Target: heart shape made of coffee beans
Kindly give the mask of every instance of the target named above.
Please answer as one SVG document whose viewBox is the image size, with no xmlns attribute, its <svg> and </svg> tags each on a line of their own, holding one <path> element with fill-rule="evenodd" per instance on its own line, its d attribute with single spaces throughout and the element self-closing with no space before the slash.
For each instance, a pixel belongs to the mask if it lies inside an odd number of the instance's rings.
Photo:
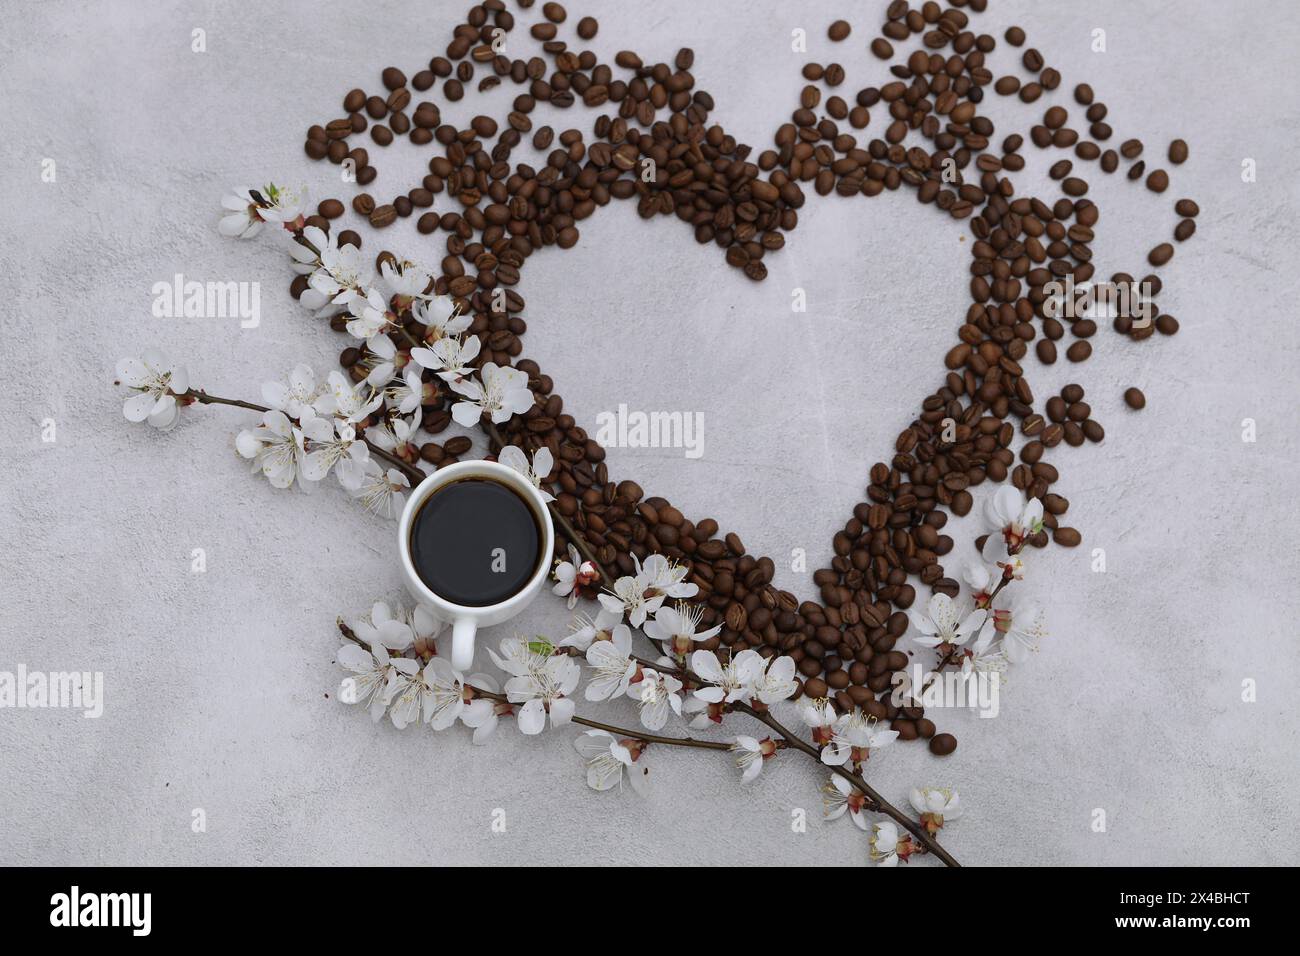
<svg viewBox="0 0 1300 956">
<path fill-rule="evenodd" d="M 1031 102 L 1059 87 L 1061 77 L 1031 48 L 1021 58 L 1032 79 L 994 78 L 984 60 L 997 44 L 989 34 L 975 33 L 961 5 L 890 3 L 872 54 L 892 62 L 890 83 L 860 90 L 851 104 L 834 92 L 845 76 L 841 66 L 808 63 L 798 105 L 759 156 L 709 119 L 714 99 L 694 84 L 692 50 L 679 50 L 673 63 L 649 63 L 625 50 L 609 65 L 560 39 L 553 16 L 532 26 L 539 56 L 510 59 L 495 44 L 518 26 L 503 2 L 488 0 L 472 7 L 445 49 L 410 79 L 394 66 L 383 71 L 384 96 L 354 89 L 343 98 L 344 116 L 308 130 L 307 155 L 354 166 L 357 184 L 368 187 L 379 175 L 365 147 L 348 148 L 347 139 L 366 130 L 380 147 L 400 136 L 437 148 L 420 185 L 382 205 L 363 192 L 351 204 L 377 230 L 417 213 L 419 233 L 446 232 L 446 254 L 430 291 L 453 297 L 482 345 L 477 362 L 512 365 L 527 374 L 535 405 L 496 428 L 484 422 L 494 454 L 505 444 L 550 449 L 557 465 L 545 481 L 568 528 L 609 579 L 631 573 L 649 554 L 662 554 L 688 568 L 705 626 L 722 625 L 721 633 L 698 646 L 722 652 L 743 646 L 795 659 L 805 696 L 829 698 L 842 710 L 860 707 L 909 739 L 926 738 L 937 755 L 957 746 L 917 707 L 896 707 L 885 692 L 910 659 L 898 646 L 920 588 L 953 596 L 960 588 L 941 563 L 955 543 L 943 533 L 948 514 L 966 515 L 973 506 L 972 486 L 1007 480 L 1045 504 L 1045 524 L 1060 545 L 1078 545 L 1079 533 L 1058 523 L 1069 502 L 1050 490 L 1060 476 L 1042 454 L 1062 441 L 1074 445 L 1103 438 L 1078 386 L 1070 386 L 1039 414 L 1022 364 L 1033 341 L 1038 361 L 1051 364 L 1066 329 L 1049 307 L 1053 282 L 1093 280 L 1092 244 L 1099 211 L 1067 160 L 1052 167 L 1064 195 L 1051 202 L 1017 195 L 1010 175 L 1024 167 L 1019 133 L 993 147 L 994 124 L 979 111 L 988 89 Z M 821 600 L 807 602 L 773 586 L 775 564 L 709 518 L 694 519 L 629 478 L 610 477 L 604 448 L 579 426 L 547 374 L 523 353 L 525 299 L 517 289 L 525 263 L 544 247 L 572 248 L 580 239 L 580 223 L 614 200 L 634 200 L 640 217 L 673 215 L 750 281 L 767 277 L 765 261 L 797 226 L 809 187 L 818 195 L 855 200 L 905 188 L 952 220 L 970 220 L 970 305 L 943 360 L 947 374 L 896 439 L 891 457 L 871 465 L 865 496 L 832 539 L 832 559 L 812 576 Z M 432 89 L 457 102 L 480 71 L 479 93 L 508 81 L 521 89 L 504 121 L 478 114 L 463 129 L 444 121 Z M 1078 136 L 1064 106 L 1052 105 L 1028 133 L 1036 147 L 1066 149 L 1113 172 L 1116 154 Z M 580 105 L 595 113 L 594 138 L 533 123 L 539 105 L 564 110 Z M 418 456 L 436 469 L 470 450 L 464 436 L 421 445 Z M 450 424 L 448 394 L 436 387 L 424 403 L 423 430 L 436 435 Z M 405 309 L 392 339 L 400 361 L 430 333 Z M 1178 329 L 1171 316 L 1146 324 L 1119 316 L 1114 328 L 1136 341 Z M 1073 91 L 1097 141 L 1112 135 L 1089 86 Z M 1096 323 L 1089 317 L 1074 322 L 1068 360 L 1086 360 Z M 307 222 L 329 232 L 344 203 L 329 198 Z M 366 378 L 365 350 L 351 345 L 340 358 L 355 380 Z M 527 135 L 546 160 L 539 168 L 510 159 Z M 840 124 L 863 131 L 885 114 L 883 136 L 862 142 Z M 1154 266 L 1168 263 L 1173 248 L 1162 243 L 1148 257 Z M 895 54 L 892 43 L 918 39 L 910 55 Z M 361 246 L 357 232 L 343 229 L 337 241 Z M 1016 419 L 1027 440 L 1015 460 Z M 1025 41 L 1015 26 L 1005 33 L 1012 47 Z M 829 33 L 836 43 L 848 35 L 839 20 Z M 1195 216 L 1194 202 L 1180 200 L 1179 215 Z M 301 275 L 291 286 L 296 298 L 308 288 Z M 1118 273 L 1111 281 L 1132 287 L 1133 277 Z M 404 261 L 385 250 L 376 261 Z"/>
</svg>

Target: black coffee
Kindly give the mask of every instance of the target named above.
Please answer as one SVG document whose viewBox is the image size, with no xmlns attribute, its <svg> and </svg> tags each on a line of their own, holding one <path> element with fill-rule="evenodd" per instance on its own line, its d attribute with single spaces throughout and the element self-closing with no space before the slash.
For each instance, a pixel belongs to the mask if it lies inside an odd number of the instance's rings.
<svg viewBox="0 0 1300 956">
<path fill-rule="evenodd" d="M 541 562 L 542 533 L 537 516 L 527 502 L 511 488 L 490 479 L 469 478 L 455 481 L 433 492 L 416 513 L 410 532 L 411 557 L 418 576 L 435 594 L 456 605 L 480 607 L 499 603 L 519 592 L 533 575 Z"/>
</svg>

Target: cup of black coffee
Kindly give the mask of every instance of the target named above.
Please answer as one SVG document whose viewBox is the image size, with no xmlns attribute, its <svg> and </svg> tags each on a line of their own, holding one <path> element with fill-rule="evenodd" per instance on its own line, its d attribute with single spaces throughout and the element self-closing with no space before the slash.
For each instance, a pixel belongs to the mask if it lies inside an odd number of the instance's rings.
<svg viewBox="0 0 1300 956">
<path fill-rule="evenodd" d="M 438 618 L 452 626 L 452 667 L 465 672 L 472 666 L 476 629 L 502 623 L 520 613 L 537 595 L 545 583 L 554 546 L 554 529 L 546 502 L 529 480 L 509 467 L 490 461 L 465 461 L 445 467 L 428 476 L 410 495 L 399 521 L 399 552 L 406 584 L 412 596 L 430 608 Z"/>
</svg>

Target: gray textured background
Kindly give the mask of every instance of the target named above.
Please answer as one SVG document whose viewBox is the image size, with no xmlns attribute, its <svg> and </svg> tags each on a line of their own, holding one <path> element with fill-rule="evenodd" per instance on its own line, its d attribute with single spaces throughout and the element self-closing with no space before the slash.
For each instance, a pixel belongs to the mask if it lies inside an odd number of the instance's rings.
<svg viewBox="0 0 1300 956">
<path fill-rule="evenodd" d="M 0 481 L 0 668 L 104 671 L 107 711 L 98 721 L 64 711 L 0 711 L 0 863 L 861 863 L 866 843 L 848 821 L 820 822 L 818 772 L 787 754 L 744 790 L 724 758 L 687 751 L 648 754 L 662 789 L 651 798 L 589 792 L 567 730 L 530 740 L 505 726 L 487 749 L 473 749 L 465 732 L 395 731 L 335 702 L 334 618 L 399 590 L 391 525 L 372 520 L 334 487 L 307 499 L 248 476 L 231 439 L 250 418 L 230 409 L 193 410 L 170 435 L 124 422 L 111 381 L 116 360 L 154 343 L 187 362 L 195 385 L 246 399 L 301 359 L 328 370 L 344 340 L 308 320 L 287 295 L 288 268 L 267 241 L 237 244 L 215 234 L 219 197 L 233 183 L 306 180 L 316 197 L 351 195 L 332 166 L 305 161 L 301 133 L 391 62 L 412 74 L 443 47 L 463 3 L 296 4 L 104 4 L 0 2 L 0 89 L 7 118 L 0 201 L 5 216 L 2 398 L 9 429 Z M 1143 253 L 1173 227 L 1172 199 L 1187 195 L 1201 203 L 1200 231 L 1167 269 L 1162 303 L 1184 330 L 1136 346 L 1104 330 L 1086 366 L 1028 367 L 1039 397 L 1078 379 L 1108 433 L 1104 445 L 1052 452 L 1085 547 L 1047 552 L 1028 585 L 1051 612 L 1052 637 L 1004 691 L 1000 718 L 940 715 L 962 744 L 945 762 L 910 744 L 872 760 L 871 779 L 899 802 L 913 784 L 958 786 L 968 810 L 944 841 L 967 864 L 1282 863 L 1294 858 L 1295 749 L 1296 411 L 1296 22 L 1289 2 L 1096 2 L 1089 4 L 995 2 L 976 28 L 995 35 L 1019 21 L 1065 82 L 1033 108 L 998 99 L 999 138 L 1062 101 L 1085 79 L 1109 105 L 1116 140 L 1140 135 L 1157 161 L 1170 137 L 1185 136 L 1193 153 L 1162 200 L 1116 176 L 1100 184 L 1099 272 L 1145 272 Z M 612 450 L 610 470 L 740 533 L 751 549 L 778 559 L 778 584 L 811 597 L 809 578 L 789 571 L 789 549 L 803 547 L 816 568 L 878 459 L 931 386 L 965 308 L 968 234 L 901 194 L 874 200 L 811 199 L 765 284 L 749 284 L 674 219 L 645 223 L 619 204 L 588 221 L 575 251 L 542 253 L 524 272 L 531 332 L 526 341 L 583 425 L 614 406 L 706 412 L 706 456 L 692 463 L 674 451 Z M 668 59 L 683 42 L 697 49 L 696 74 L 730 133 L 762 149 L 796 101 L 802 57 L 789 53 L 790 29 L 807 28 L 813 56 L 846 64 L 848 93 L 887 74 L 864 50 L 886 4 L 665 3 L 585 5 L 603 24 L 593 48 Z M 189 278 L 262 282 L 262 325 L 150 317 L 151 285 L 179 271 Z M 428 155 L 404 143 L 375 155 L 378 197 L 409 189 Z M 518 621 L 524 631 L 563 632 L 563 603 L 547 597 Z M 411 220 L 389 230 L 384 245 L 438 259 Z M 834 49 L 823 37 L 828 21 L 852 8 L 853 37 Z M 1127 412 L 1120 395 L 1132 383 L 1147 391 L 1147 411 Z M 808 314 L 790 314 L 792 288 L 808 290 Z M 1092 547 L 1106 548 L 1108 574 L 1089 571 Z M 807 833 L 791 832 L 791 809 L 809 809 Z M 1258 161 L 1258 183 L 1240 182 L 1244 157 Z M 1090 52 L 1092 29 L 1107 30 L 1108 53 Z M 1028 150 L 1037 179 L 1056 156 Z M 192 28 L 207 30 L 207 53 L 190 52 Z M 202 547 L 209 570 L 190 574 L 190 550 Z M 1258 681 L 1258 703 L 1240 702 L 1244 678 Z M 1093 808 L 1107 810 L 1107 833 L 1090 831 Z M 40 181 L 42 159 L 57 161 L 57 183 Z M 979 530 L 956 523 L 961 555 Z M 446 111 L 456 118 L 477 112 L 473 96 Z M 1257 443 L 1239 439 L 1245 417 L 1257 421 Z M 489 101 L 499 115 L 515 90 L 507 86 Z M 57 443 L 40 440 L 44 419 L 57 421 Z M 193 809 L 206 811 L 207 833 L 191 832 Z M 506 810 L 507 832 L 491 832 L 493 809 Z M 630 721 L 623 704 L 588 712 Z"/>
</svg>

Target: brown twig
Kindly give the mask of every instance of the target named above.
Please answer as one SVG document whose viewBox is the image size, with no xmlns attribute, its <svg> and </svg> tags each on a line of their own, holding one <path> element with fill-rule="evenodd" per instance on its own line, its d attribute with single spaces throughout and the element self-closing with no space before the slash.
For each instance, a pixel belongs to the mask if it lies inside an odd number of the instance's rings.
<svg viewBox="0 0 1300 956">
<path fill-rule="evenodd" d="M 780 723 L 769 711 L 756 708 L 744 702 L 736 702 L 728 705 L 733 710 L 749 715 L 772 729 L 782 740 L 786 747 L 800 751 L 831 772 L 846 779 L 866 797 L 870 804 L 868 810 L 885 814 L 900 824 L 921 842 L 927 850 L 950 867 L 960 867 L 959 863 L 921 826 L 891 804 L 869 785 L 861 775 L 841 766 L 826 765 L 821 761 L 821 751 Z M 701 684 L 706 683 L 686 667 L 677 667 L 669 671 L 649 660 L 632 657 L 643 666 L 652 667 L 663 673 L 670 673 L 682 680 Z"/>
<path fill-rule="evenodd" d="M 386 461 L 403 472 L 414 487 L 427 476 L 425 472 L 375 444 L 363 434 L 362 439 L 372 454 Z M 223 405 L 241 408 L 264 413 L 271 409 L 254 403 L 212 395 L 192 388 L 178 397 L 206 405 Z"/>
<path fill-rule="evenodd" d="M 574 723 L 604 731 L 621 738 L 635 739 L 645 743 L 701 749 L 730 751 L 731 745 L 724 742 L 708 741 L 690 737 L 668 737 L 620 727 L 576 715 L 571 718 Z M 505 695 L 466 683 L 476 695 L 502 703 L 511 703 Z M 340 632 L 345 638 L 361 646 L 366 646 L 344 620 L 340 617 L 336 622 Z"/>
</svg>

